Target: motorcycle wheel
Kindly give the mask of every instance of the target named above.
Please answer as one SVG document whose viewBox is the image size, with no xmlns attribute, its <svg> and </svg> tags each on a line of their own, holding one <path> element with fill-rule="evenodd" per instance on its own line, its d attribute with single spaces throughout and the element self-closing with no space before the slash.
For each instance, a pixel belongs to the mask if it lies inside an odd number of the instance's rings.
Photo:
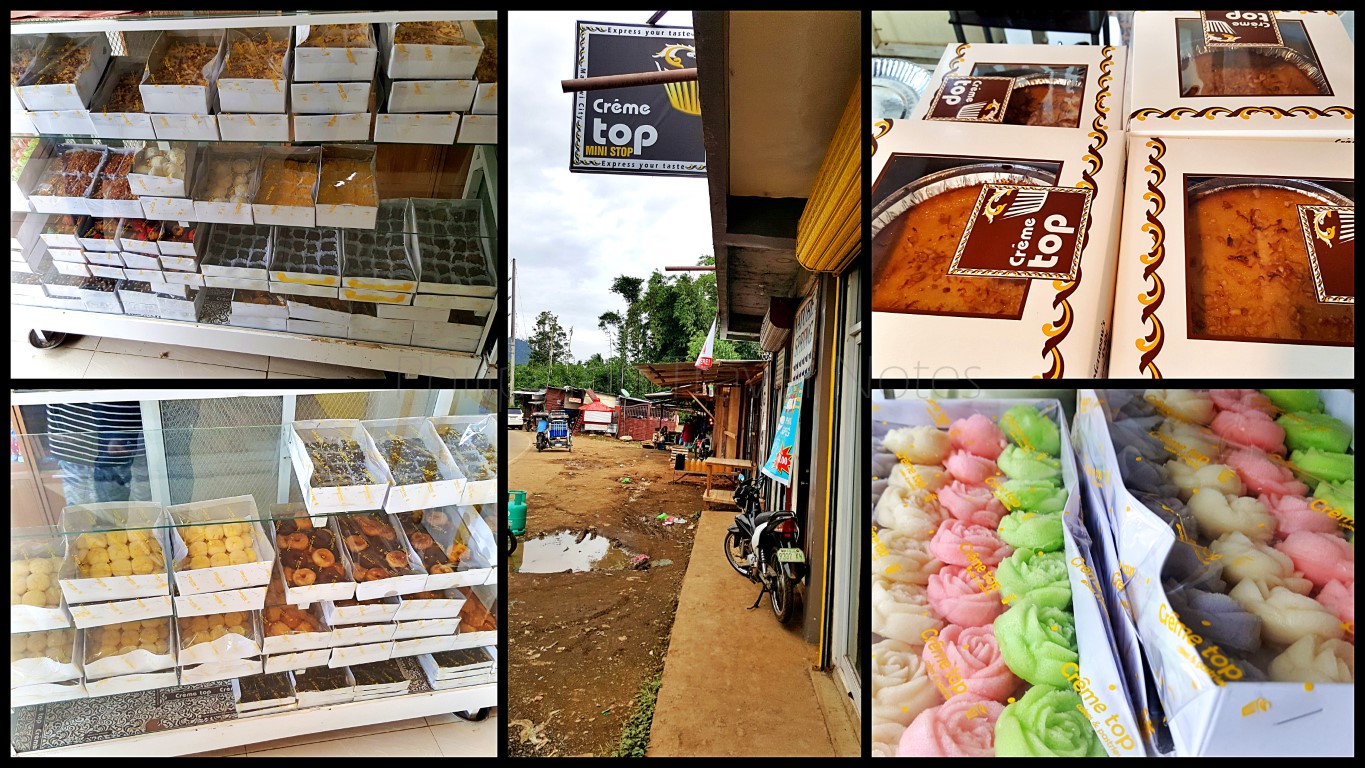
<svg viewBox="0 0 1365 768">
<path fill-rule="evenodd" d="M 724 544 L 726 560 L 736 572 L 749 579 L 749 573 L 741 564 L 746 562 L 748 554 L 748 548 L 747 543 L 738 532 L 728 532 Z"/>
<path fill-rule="evenodd" d="M 775 578 L 770 586 L 770 598 L 772 607 L 779 622 L 785 624 L 790 620 L 794 612 L 795 595 L 792 581 L 788 579 L 780 564 L 776 564 Z"/>
</svg>

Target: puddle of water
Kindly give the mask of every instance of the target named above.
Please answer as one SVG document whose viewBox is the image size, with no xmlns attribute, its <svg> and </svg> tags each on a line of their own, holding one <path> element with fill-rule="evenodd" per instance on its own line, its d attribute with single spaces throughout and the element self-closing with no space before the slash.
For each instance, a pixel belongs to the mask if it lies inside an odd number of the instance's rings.
<svg viewBox="0 0 1365 768">
<path fill-rule="evenodd" d="M 589 534 L 581 542 L 577 541 L 579 533 L 574 531 L 563 531 L 522 541 L 511 557 L 511 569 L 517 572 L 537 573 L 584 572 L 591 570 L 616 570 L 629 567 L 633 554 L 609 538 Z"/>
</svg>

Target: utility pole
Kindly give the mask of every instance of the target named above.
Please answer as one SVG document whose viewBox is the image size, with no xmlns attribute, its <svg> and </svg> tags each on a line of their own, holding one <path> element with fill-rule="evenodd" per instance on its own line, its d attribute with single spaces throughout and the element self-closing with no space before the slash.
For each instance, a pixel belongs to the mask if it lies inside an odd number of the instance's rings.
<svg viewBox="0 0 1365 768">
<path fill-rule="evenodd" d="M 511 289 L 509 293 L 509 323 L 511 342 L 510 340 L 509 373 L 509 402 L 513 402 L 515 395 L 516 346 L 515 318 L 516 276 L 516 263 L 514 257 L 511 261 Z"/>
</svg>

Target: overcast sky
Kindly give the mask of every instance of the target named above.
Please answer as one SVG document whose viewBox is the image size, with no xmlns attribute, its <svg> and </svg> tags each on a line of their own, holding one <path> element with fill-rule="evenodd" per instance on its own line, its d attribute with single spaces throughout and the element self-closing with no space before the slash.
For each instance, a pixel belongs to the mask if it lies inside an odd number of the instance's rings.
<svg viewBox="0 0 1365 768">
<path fill-rule="evenodd" d="M 624 311 L 620 297 L 610 292 L 611 283 L 620 273 L 643 277 L 667 265 L 694 264 L 698 256 L 713 252 L 706 180 L 702 179 L 569 173 L 572 94 L 561 93 L 560 80 L 573 77 L 575 24 L 576 20 L 644 23 L 653 11 L 509 12 L 505 50 L 508 57 L 509 145 L 509 255 L 517 265 L 516 334 L 527 339 L 536 316 L 545 309 L 557 315 L 565 328 L 573 326 L 572 352 L 576 360 L 610 352 L 607 339 L 597 326 L 597 317 L 607 310 Z M 690 12 L 669 12 L 660 23 L 677 26 L 691 25 Z"/>
</svg>

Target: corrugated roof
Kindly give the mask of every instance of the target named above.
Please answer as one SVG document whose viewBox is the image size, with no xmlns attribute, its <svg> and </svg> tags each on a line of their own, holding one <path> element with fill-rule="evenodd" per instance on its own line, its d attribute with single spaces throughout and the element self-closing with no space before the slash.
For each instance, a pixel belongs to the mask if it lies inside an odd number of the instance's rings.
<svg viewBox="0 0 1365 768">
<path fill-rule="evenodd" d="M 766 364 L 764 360 L 715 360 L 710 369 L 704 370 L 696 368 L 693 362 L 655 363 L 638 364 L 634 367 L 656 386 L 673 388 L 688 384 L 713 383 L 729 384 L 745 382 L 761 371 Z"/>
</svg>

